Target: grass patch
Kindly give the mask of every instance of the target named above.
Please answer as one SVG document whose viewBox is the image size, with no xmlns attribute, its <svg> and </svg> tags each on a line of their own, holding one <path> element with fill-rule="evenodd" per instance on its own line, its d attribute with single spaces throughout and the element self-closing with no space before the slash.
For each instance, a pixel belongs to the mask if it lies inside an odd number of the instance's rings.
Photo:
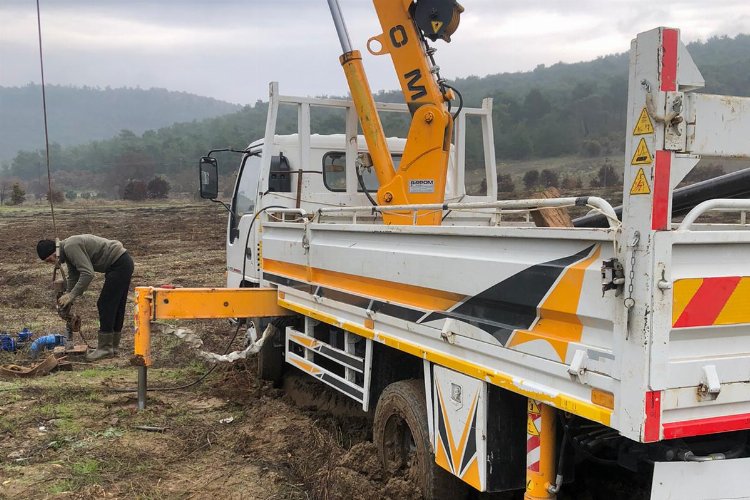
<svg viewBox="0 0 750 500">
<path fill-rule="evenodd" d="M 99 469 L 99 461 L 95 459 L 85 459 L 85 460 L 77 462 L 72 465 L 71 469 L 74 475 L 89 475 L 98 473 Z"/>
<path fill-rule="evenodd" d="M 61 419 L 56 423 L 58 429 L 61 434 L 66 435 L 76 435 L 80 433 L 83 429 L 83 427 L 79 421 L 75 419 L 69 419 Z"/>
<path fill-rule="evenodd" d="M 47 419 L 62 419 L 60 420 L 72 419 L 76 417 L 78 413 L 76 406 L 76 403 L 64 402 L 58 403 L 50 403 L 42 405 L 37 411 L 37 415 L 42 418 Z"/>
<path fill-rule="evenodd" d="M 67 493 L 72 491 L 74 487 L 74 482 L 69 479 L 65 479 L 56 481 L 49 487 L 48 492 L 51 494 L 60 494 Z"/>
</svg>

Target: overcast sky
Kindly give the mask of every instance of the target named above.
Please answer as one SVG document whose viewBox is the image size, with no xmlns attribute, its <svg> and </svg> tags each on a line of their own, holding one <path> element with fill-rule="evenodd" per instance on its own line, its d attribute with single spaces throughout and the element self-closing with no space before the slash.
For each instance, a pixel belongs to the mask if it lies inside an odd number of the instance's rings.
<svg viewBox="0 0 750 500">
<path fill-rule="evenodd" d="M 189 92 L 238 103 L 248 103 L 267 98 L 267 82 L 277 80 L 284 95 L 345 95 L 346 85 L 338 60 L 341 51 L 325 0 L 41 0 L 46 79 L 51 84 L 149 88 L 158 87 Z M 663 25 L 681 28 L 683 41 L 704 40 L 712 36 L 750 33 L 750 0 L 740 0 L 462 0 L 466 12 L 450 46 L 439 41 L 437 60 L 447 78 L 530 70 L 540 64 L 579 61 L 628 50 L 630 40 L 639 32 Z M 0 0 L 0 86 L 14 86 L 39 81 L 35 0 Z M 354 47 L 364 51 L 367 39 L 381 32 L 370 0 L 340 0 Z M 398 88 L 388 56 L 364 55 L 373 90 Z"/>
</svg>

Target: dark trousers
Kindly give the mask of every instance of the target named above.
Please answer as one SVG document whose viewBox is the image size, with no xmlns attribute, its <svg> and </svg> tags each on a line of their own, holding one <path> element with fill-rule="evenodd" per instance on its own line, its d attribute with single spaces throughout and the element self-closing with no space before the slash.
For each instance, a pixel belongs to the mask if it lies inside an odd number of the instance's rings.
<svg viewBox="0 0 750 500">
<path fill-rule="evenodd" d="M 127 252 L 108 268 L 105 274 L 105 281 L 97 303 L 100 327 L 98 331 L 108 333 L 122 331 L 128 292 L 134 268 L 133 260 Z"/>
</svg>

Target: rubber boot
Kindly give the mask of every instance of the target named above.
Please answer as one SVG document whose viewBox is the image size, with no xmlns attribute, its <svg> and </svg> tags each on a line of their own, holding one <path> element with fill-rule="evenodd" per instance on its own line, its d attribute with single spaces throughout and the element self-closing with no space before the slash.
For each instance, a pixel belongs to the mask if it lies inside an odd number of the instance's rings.
<svg viewBox="0 0 750 500">
<path fill-rule="evenodd" d="M 113 335 L 113 344 L 112 344 L 114 356 L 116 357 L 119 356 L 119 348 L 121 337 L 121 332 L 114 332 Z"/>
<path fill-rule="evenodd" d="M 98 332 L 98 340 L 97 349 L 89 352 L 86 356 L 86 361 L 96 361 L 105 358 L 112 357 L 114 356 L 113 341 L 114 334 L 110 332 Z"/>
</svg>

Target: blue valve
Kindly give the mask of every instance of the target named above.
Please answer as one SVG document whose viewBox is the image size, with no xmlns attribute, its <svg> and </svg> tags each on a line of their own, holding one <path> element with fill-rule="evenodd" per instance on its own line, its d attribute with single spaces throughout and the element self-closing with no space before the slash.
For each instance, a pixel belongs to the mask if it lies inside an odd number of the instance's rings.
<svg viewBox="0 0 750 500">
<path fill-rule="evenodd" d="M 6 333 L 2 333 L 0 336 L 0 350 L 10 352 L 15 352 L 16 348 L 16 344 L 14 339 L 10 335 Z"/>
<path fill-rule="evenodd" d="M 33 333 L 27 328 L 23 328 L 23 330 L 17 334 L 18 339 L 18 343 L 27 342 L 32 339 Z"/>
</svg>

